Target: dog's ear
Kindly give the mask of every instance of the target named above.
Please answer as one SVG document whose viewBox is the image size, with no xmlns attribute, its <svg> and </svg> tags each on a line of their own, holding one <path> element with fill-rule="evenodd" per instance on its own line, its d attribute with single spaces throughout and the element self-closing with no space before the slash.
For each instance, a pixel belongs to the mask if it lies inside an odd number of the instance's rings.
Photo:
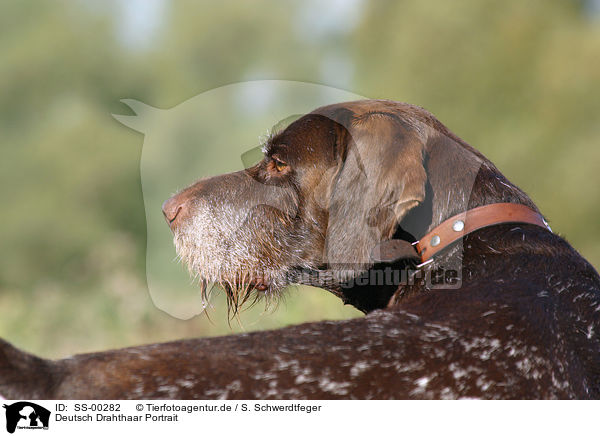
<svg viewBox="0 0 600 436">
<path fill-rule="evenodd" d="M 329 205 L 329 217 L 324 257 L 331 270 L 342 274 L 337 276 L 341 281 L 353 278 L 357 272 L 366 270 L 374 262 L 370 255 L 377 244 L 392 237 L 397 226 L 410 210 L 424 200 L 427 175 L 423 163 L 424 145 L 413 128 L 392 114 L 372 113 L 353 120 L 348 124 L 344 146 L 338 150 L 340 160 L 338 173 L 333 182 Z"/>
</svg>

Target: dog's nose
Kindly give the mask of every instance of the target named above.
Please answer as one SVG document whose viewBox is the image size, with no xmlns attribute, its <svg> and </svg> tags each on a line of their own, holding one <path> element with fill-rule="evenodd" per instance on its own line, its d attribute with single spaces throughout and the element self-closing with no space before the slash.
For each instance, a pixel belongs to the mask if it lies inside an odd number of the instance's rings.
<svg viewBox="0 0 600 436">
<path fill-rule="evenodd" d="M 177 195 L 170 198 L 163 203 L 162 208 L 163 213 L 169 225 L 173 229 L 176 225 L 178 220 L 185 214 L 186 204 L 187 203 L 185 199 L 182 199 Z"/>
</svg>

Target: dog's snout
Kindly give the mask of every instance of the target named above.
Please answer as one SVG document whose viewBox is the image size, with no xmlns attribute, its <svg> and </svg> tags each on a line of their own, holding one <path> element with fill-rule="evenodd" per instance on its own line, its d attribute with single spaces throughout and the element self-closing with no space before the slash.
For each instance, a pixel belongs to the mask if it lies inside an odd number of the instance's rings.
<svg viewBox="0 0 600 436">
<path fill-rule="evenodd" d="M 166 220 L 171 228 L 173 229 L 185 214 L 188 207 L 187 203 L 187 199 L 183 198 L 182 199 L 179 195 L 175 195 L 164 202 L 162 206 L 162 210 Z"/>
</svg>

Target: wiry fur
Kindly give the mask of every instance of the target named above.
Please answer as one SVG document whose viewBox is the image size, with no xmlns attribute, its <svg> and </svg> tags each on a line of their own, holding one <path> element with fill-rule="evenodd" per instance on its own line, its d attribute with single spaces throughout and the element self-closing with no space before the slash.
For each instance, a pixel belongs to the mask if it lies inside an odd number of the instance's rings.
<svg viewBox="0 0 600 436">
<path fill-rule="evenodd" d="M 289 279 L 295 268 L 314 268 L 315 264 L 302 257 L 302 251 L 293 248 L 309 238 L 308 231 L 297 218 L 298 206 L 291 188 L 261 186 L 246 173 L 238 173 L 239 182 L 262 187 L 266 192 L 272 191 L 287 197 L 287 203 L 277 203 L 278 208 L 268 204 L 269 199 L 249 201 L 236 205 L 228 201 L 227 192 L 214 191 L 210 194 L 223 199 L 218 202 L 197 198 L 194 202 L 194 213 L 183 225 L 174 229 L 174 241 L 179 258 L 187 265 L 190 273 L 200 281 L 202 290 L 208 289 L 211 284 L 216 284 L 225 290 L 229 307 L 234 315 L 244 303 L 255 300 L 259 297 L 266 297 L 267 301 L 289 284 Z M 255 289 L 251 283 L 258 280 L 268 284 L 268 290 L 252 295 Z M 203 291 L 203 298 L 208 299 Z"/>
</svg>

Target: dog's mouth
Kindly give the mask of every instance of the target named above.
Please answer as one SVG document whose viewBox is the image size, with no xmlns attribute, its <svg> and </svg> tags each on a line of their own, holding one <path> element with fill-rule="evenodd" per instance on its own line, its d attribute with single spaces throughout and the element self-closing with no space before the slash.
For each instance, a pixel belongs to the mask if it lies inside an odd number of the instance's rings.
<svg viewBox="0 0 600 436">
<path fill-rule="evenodd" d="M 218 282 L 213 283 L 224 291 L 226 298 L 228 312 L 230 317 L 234 317 L 240 312 L 242 308 L 247 309 L 264 300 L 267 307 L 271 304 L 276 302 L 280 292 L 272 286 L 268 280 L 264 278 L 257 278 L 246 281 L 247 280 Z M 201 287 L 201 294 L 206 306 L 208 306 L 208 301 L 210 296 L 206 289 L 212 289 L 207 280 L 202 280 Z"/>
<path fill-rule="evenodd" d="M 257 278 L 250 280 L 249 285 L 255 290 L 261 292 L 266 292 L 270 289 L 270 284 L 268 280 L 264 278 Z"/>
</svg>

